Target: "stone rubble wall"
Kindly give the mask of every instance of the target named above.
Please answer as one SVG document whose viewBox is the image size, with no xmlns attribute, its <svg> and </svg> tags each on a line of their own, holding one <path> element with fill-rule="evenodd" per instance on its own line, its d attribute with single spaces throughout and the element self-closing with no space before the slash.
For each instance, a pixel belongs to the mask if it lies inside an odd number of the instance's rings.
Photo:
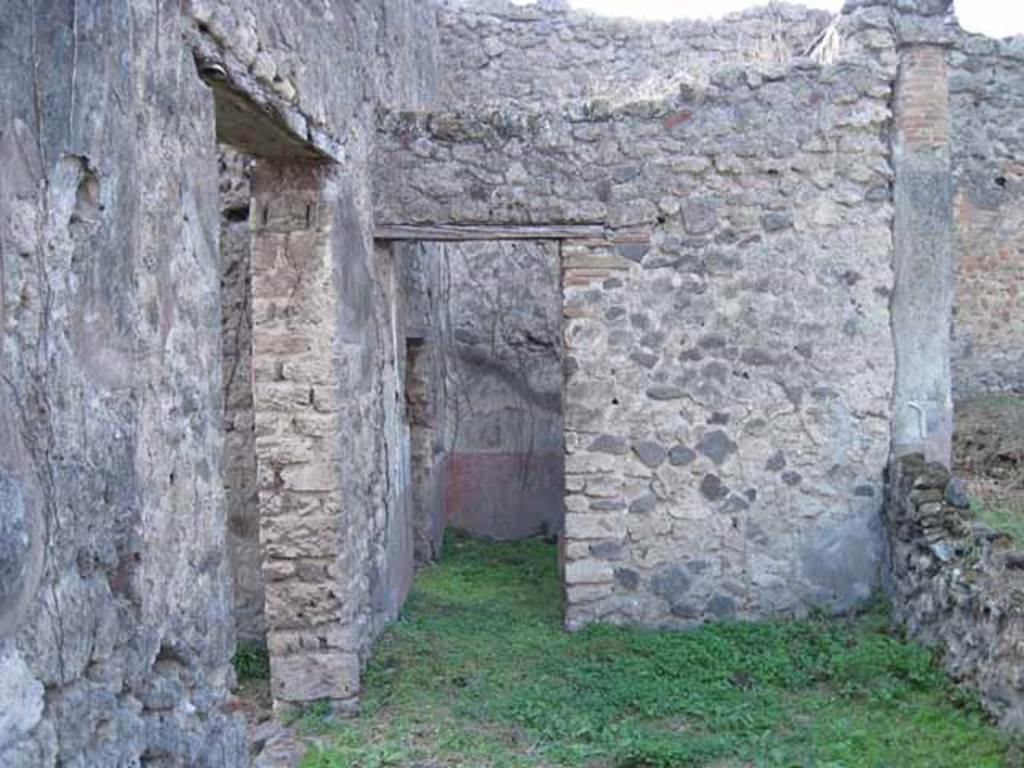
<svg viewBox="0 0 1024 768">
<path fill-rule="evenodd" d="M 226 67 L 244 73 L 254 92 L 275 110 L 291 131 L 333 154 L 359 161 L 360 151 L 354 146 L 368 137 L 366 121 L 378 104 L 422 109 L 435 103 L 437 34 L 432 3 L 415 0 L 373 0 L 369 2 L 308 2 L 301 0 L 185 0 L 185 13 L 191 20 L 190 43 L 199 51 L 208 43 Z"/>
<path fill-rule="evenodd" d="M 705 90 L 674 101 L 638 103 L 611 110 L 604 104 L 584 104 L 546 113 L 497 112 L 382 115 L 377 153 L 376 220 L 386 223 L 601 223 L 609 238 L 563 244 L 566 478 L 567 625 L 575 627 L 598 620 L 681 626 L 709 617 L 800 614 L 815 604 L 842 610 L 869 596 L 878 583 L 882 476 L 888 457 L 894 361 L 888 302 L 892 286 L 892 214 L 888 135 L 892 72 L 866 59 L 823 67 L 804 61 L 782 74 L 770 70 L 720 71 Z"/>
<path fill-rule="evenodd" d="M 349 375 L 340 382 L 346 397 L 355 396 L 354 408 L 344 412 L 346 423 L 359 427 L 358 432 L 342 434 L 342 455 L 348 457 L 349 466 L 343 470 L 342 498 L 349 500 L 349 533 L 356 555 L 352 569 L 359 573 L 361 618 L 357 622 L 360 662 L 364 666 L 379 635 L 397 617 L 412 584 L 414 565 L 412 510 L 413 498 L 410 433 L 404 401 L 405 366 L 407 358 L 404 308 L 400 298 L 400 268 L 391 253 L 373 246 L 371 205 L 366 188 L 357 205 L 366 237 L 368 280 L 373 286 L 372 311 L 364 325 L 348 317 L 342 335 L 342 367 Z M 361 281 L 343 277 L 338 288 L 344 305 L 356 306 L 362 293 Z M 364 509 L 350 501 L 366 491 L 370 500 L 368 521 L 359 522 Z M 369 377 L 360 371 L 362 366 L 371 366 Z M 351 333 L 356 328 L 364 335 L 360 340 Z M 345 259 L 351 258 L 351 250 L 342 250 Z"/>
<path fill-rule="evenodd" d="M 445 527 L 444 504 L 448 471 L 448 457 L 438 436 L 438 413 L 434 406 L 436 388 L 440 380 L 434 374 L 435 370 L 432 366 L 435 355 L 428 343 L 421 339 L 407 341 L 405 392 L 410 431 L 411 453 L 411 476 L 413 491 L 413 522 L 414 550 L 417 563 L 435 562 L 441 555 Z"/>
<path fill-rule="evenodd" d="M 1020 673 L 1024 665 L 1024 553 L 1007 537 L 972 520 L 962 481 L 953 478 L 942 464 L 926 463 L 919 454 L 903 458 L 894 470 L 885 517 L 891 567 L 889 579 L 895 619 L 914 639 L 938 647 L 945 667 L 954 680 L 978 692 L 984 706 L 1008 729 L 1024 728 L 1024 683 Z"/>
<path fill-rule="evenodd" d="M 890 313 L 893 213 L 889 143 L 897 26 L 903 42 L 928 41 L 945 2 L 925 0 L 926 22 L 893 21 L 889 0 L 850 0 L 851 46 L 825 66 L 790 56 L 815 40 L 825 17 L 784 7 L 711 24 L 647 25 L 586 19 L 549 2 L 532 9 L 474 0 L 465 17 L 417 0 L 310 3 L 300 0 L 191 0 L 169 4 L 37 1 L 0 8 L 0 463 L 0 765 L 242 765 L 246 759 L 241 724 L 225 711 L 233 676 L 232 574 L 224 475 L 223 328 L 216 143 L 223 103 L 196 76 L 225 81 L 278 129 L 253 145 L 274 154 L 282 136 L 322 163 L 323 177 L 274 156 L 264 186 L 267 231 L 315 266 L 322 290 L 299 305 L 272 294 L 303 283 L 287 248 L 252 254 L 290 281 L 253 299 L 253 319 L 282 330 L 252 363 L 263 389 L 259 475 L 275 692 L 282 703 L 325 696 L 350 705 L 374 638 L 396 613 L 411 580 L 414 539 L 438 535 L 412 523 L 414 442 L 405 420 L 406 334 L 400 262 L 372 242 L 376 223 L 597 223 L 608 237 L 563 243 L 568 626 L 601 620 L 682 626 L 707 617 L 795 614 L 813 605 L 850 608 L 878 583 L 882 470 L 888 458 L 894 366 Z M 961 264 L 958 380 L 963 389 L 1017 386 L 1017 324 L 1014 259 L 1018 225 L 1018 44 L 963 38 L 950 54 Z M 1016 724 L 1016 684 L 1006 683 L 1016 623 L 1012 606 L 994 603 L 1008 618 L 985 637 L 1001 659 L 982 675 L 984 696 Z M 435 479 L 445 474 L 446 418 L 428 435 Z M 624 78 L 622 88 L 598 89 L 596 76 Z M 635 101 L 668 88 L 677 96 L 667 101 Z"/>
<path fill-rule="evenodd" d="M 359 663 L 354 622 L 358 588 L 350 584 L 354 576 L 341 520 L 350 510 L 342 508 L 340 443 L 342 402 L 333 363 L 338 311 L 333 282 L 335 233 L 332 212 L 341 197 L 341 182 L 329 166 L 311 164 L 300 166 L 260 161 L 254 169 L 252 263 L 254 391 L 260 527 L 274 699 L 282 703 L 316 699 L 350 700 L 358 689 Z"/>
<path fill-rule="evenodd" d="M 242 93 L 259 121 L 273 116 L 277 133 L 262 136 L 218 106 L 219 129 L 252 153 L 268 160 L 268 174 L 280 173 L 282 199 L 274 203 L 273 180 L 263 189 L 264 203 L 294 218 L 295 231 L 281 232 L 290 245 L 275 252 L 273 269 L 284 281 L 316 251 L 311 263 L 321 291 L 290 307 L 291 299 L 272 293 L 254 302 L 255 318 L 279 324 L 282 332 L 254 361 L 258 385 L 262 374 L 269 394 L 264 398 L 267 433 L 260 435 L 260 396 L 256 397 L 257 451 L 273 692 L 279 705 L 326 697 L 342 710 L 355 706 L 360 674 L 376 635 L 396 616 L 411 581 L 413 564 L 410 440 L 403 399 L 405 340 L 397 271 L 388 254 L 374 252 L 368 158 L 374 112 L 380 104 L 419 108 L 434 102 L 436 37 L 432 7 L 409 0 L 314 4 L 293 0 L 272 4 L 253 0 L 190 0 L 185 9 L 192 24 L 187 39 L 201 66 L 222 82 L 217 99 Z M 326 172 L 319 194 L 290 183 L 289 169 L 316 159 Z M 314 383 L 313 415 L 299 394 L 305 383 Z M 316 348 L 316 360 L 292 361 L 290 357 Z M 274 387 L 295 389 L 295 398 L 275 398 Z M 326 337 L 304 336 L 319 324 Z M 294 238 L 296 263 L 288 263 Z"/>
<path fill-rule="evenodd" d="M 441 45 L 438 60 L 441 104 L 456 109 L 500 103 L 546 110 L 568 101 L 602 99 L 622 103 L 667 96 L 684 86 L 705 83 L 710 72 L 724 66 L 784 66 L 793 58 L 806 52 L 829 22 L 832 14 L 783 3 L 752 9 L 713 21 L 642 22 L 570 10 L 567 3 L 548 0 L 533 5 L 514 5 L 506 0 L 447 0 L 439 5 L 437 26 Z"/>
<path fill-rule="evenodd" d="M 956 225 L 955 244 L 957 273 L 953 368 L 955 396 L 960 399 L 991 392 L 1024 390 L 1024 138 L 1020 128 L 1024 121 L 1024 38 L 999 41 L 964 33 L 952 51 L 950 76 Z"/>
<path fill-rule="evenodd" d="M 394 620 L 411 584 L 413 565 L 412 495 L 409 434 L 403 399 L 406 331 L 396 266 L 389 252 L 373 250 L 367 202 L 359 179 L 334 165 L 260 161 L 254 175 L 253 298 L 256 444 L 269 647 L 274 701 L 285 705 L 327 698 L 346 711 L 356 706 L 360 675 L 372 643 L 388 621 Z"/>
</svg>

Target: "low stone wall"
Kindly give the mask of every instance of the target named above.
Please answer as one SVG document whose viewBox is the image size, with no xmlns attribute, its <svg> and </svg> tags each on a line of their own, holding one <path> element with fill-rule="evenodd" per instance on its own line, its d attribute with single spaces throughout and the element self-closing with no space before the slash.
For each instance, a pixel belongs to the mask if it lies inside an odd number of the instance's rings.
<svg viewBox="0 0 1024 768">
<path fill-rule="evenodd" d="M 886 514 L 886 524 L 891 560 L 890 585 L 895 617 L 914 639 L 943 648 L 943 663 L 953 679 L 977 691 L 985 707 L 1007 728 L 1024 727 L 1024 552 L 1015 547 L 1009 537 L 986 528 L 972 519 L 963 485 L 941 464 L 925 462 L 918 454 L 900 460 L 891 484 Z"/>
</svg>

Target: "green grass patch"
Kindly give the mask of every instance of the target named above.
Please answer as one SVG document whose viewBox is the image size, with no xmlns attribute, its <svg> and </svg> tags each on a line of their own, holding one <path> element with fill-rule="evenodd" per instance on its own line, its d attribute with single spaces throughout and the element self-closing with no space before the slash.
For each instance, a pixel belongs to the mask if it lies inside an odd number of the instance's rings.
<svg viewBox="0 0 1024 768">
<path fill-rule="evenodd" d="M 973 514 L 978 521 L 995 530 L 1008 534 L 1019 544 L 1024 544 L 1024 395 L 1004 393 L 976 397 L 958 402 L 955 407 L 956 427 L 954 442 L 957 473 L 967 479 Z"/>
<path fill-rule="evenodd" d="M 881 767 L 980 768 L 1014 764 L 1013 745 L 986 721 L 978 707 L 950 687 L 928 650 L 892 636 L 883 607 L 853 619 L 710 624 L 686 633 L 596 626 L 570 636 L 561 627 L 562 607 L 554 547 L 536 541 L 496 544 L 450 539 L 443 562 L 421 571 L 403 616 L 385 635 L 365 676 L 362 716 L 351 723 L 332 723 L 313 717 L 306 725 L 317 743 L 302 764 L 305 768 L 401 766 L 677 766 Z"/>
<path fill-rule="evenodd" d="M 238 681 L 242 683 L 254 680 L 264 680 L 269 679 L 270 673 L 269 658 L 266 646 L 259 642 L 243 640 L 239 642 L 232 660 Z"/>
<path fill-rule="evenodd" d="M 1024 543 L 1024 501 L 1016 499 L 985 498 L 987 499 L 972 501 L 971 509 L 976 519 L 992 529 L 1007 534 L 1019 544 Z"/>
</svg>

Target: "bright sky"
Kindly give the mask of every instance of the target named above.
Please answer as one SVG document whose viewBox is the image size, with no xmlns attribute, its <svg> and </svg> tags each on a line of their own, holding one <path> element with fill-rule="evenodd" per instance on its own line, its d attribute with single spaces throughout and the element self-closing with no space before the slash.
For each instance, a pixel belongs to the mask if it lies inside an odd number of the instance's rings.
<svg viewBox="0 0 1024 768">
<path fill-rule="evenodd" d="M 609 15 L 651 19 L 662 19 L 682 17 L 701 18 L 715 17 L 757 5 L 764 5 L 768 0 L 570 0 L 573 6 Z M 962 26 L 966 29 L 996 37 L 1024 34 L 1024 3 L 1019 0 L 956 0 L 957 15 Z M 789 0 L 798 4 L 838 11 L 843 0 Z M 529 0 L 517 0 L 521 4 L 529 4 Z"/>
</svg>

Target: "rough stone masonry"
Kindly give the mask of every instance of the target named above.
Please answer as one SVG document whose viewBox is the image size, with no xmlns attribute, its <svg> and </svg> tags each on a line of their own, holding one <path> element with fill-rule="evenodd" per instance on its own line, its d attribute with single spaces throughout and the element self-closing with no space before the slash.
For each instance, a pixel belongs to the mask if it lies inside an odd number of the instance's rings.
<svg viewBox="0 0 1024 768">
<path fill-rule="evenodd" d="M 681 627 L 716 617 L 754 618 L 853 608 L 890 576 L 897 597 L 920 575 L 913 563 L 891 569 L 883 555 L 884 472 L 895 456 L 917 452 L 947 462 L 952 392 L 1021 388 L 1019 88 L 1024 58 L 1020 39 L 996 42 L 959 31 L 946 0 L 849 0 L 838 18 L 779 4 L 716 22 L 645 24 L 582 15 L 556 0 L 520 8 L 504 1 L 188 0 L 177 2 L 39 0 L 0 8 L 0 557 L 0 764 L 15 766 L 240 766 L 247 760 L 242 726 L 229 707 L 235 633 L 267 637 L 278 709 L 326 698 L 341 712 L 357 706 L 361 667 L 406 596 L 415 557 L 434 557 L 460 446 L 492 463 L 504 447 L 483 428 L 457 437 L 450 420 L 460 365 L 506 371 L 512 361 L 545 362 L 544 372 L 501 376 L 503 405 L 481 423 L 505 425 L 515 411 L 537 415 L 542 454 L 564 461 L 563 547 L 567 627 L 603 620 Z M 483 300 L 530 270 L 492 266 L 528 253 L 558 266 L 533 319 L 484 346 L 480 327 L 496 327 Z M 222 218 L 218 190 L 218 141 L 251 157 L 251 191 Z M 446 317 L 439 281 L 460 292 L 467 316 Z M 1007 642 L 998 670 L 1020 669 L 1021 652 Z"/>
<path fill-rule="evenodd" d="M 943 649 L 943 664 L 956 681 L 975 687 L 985 707 L 1007 728 L 1024 729 L 1024 681 L 1021 676 L 1021 644 L 1024 639 L 1024 554 L 1010 537 L 972 520 L 961 481 L 951 477 L 947 468 L 937 463 L 926 463 L 920 454 L 906 456 L 895 466 L 885 518 L 892 561 L 890 577 L 895 615 L 913 637 Z"/>
<path fill-rule="evenodd" d="M 888 458 L 894 358 L 889 308 L 892 285 L 892 179 L 886 130 L 892 74 L 867 58 L 825 67 L 807 60 L 789 70 L 726 69 L 712 76 L 707 87 L 666 100 L 613 107 L 600 103 L 572 103 L 541 114 L 515 110 L 382 116 L 377 154 L 382 183 L 375 188 L 378 221 L 508 225 L 554 222 L 605 227 L 608 237 L 566 240 L 562 247 L 565 365 L 567 625 L 575 628 L 595 619 L 681 626 L 709 617 L 791 615 L 818 603 L 846 609 L 867 597 L 878 582 L 882 474 Z"/>
</svg>

